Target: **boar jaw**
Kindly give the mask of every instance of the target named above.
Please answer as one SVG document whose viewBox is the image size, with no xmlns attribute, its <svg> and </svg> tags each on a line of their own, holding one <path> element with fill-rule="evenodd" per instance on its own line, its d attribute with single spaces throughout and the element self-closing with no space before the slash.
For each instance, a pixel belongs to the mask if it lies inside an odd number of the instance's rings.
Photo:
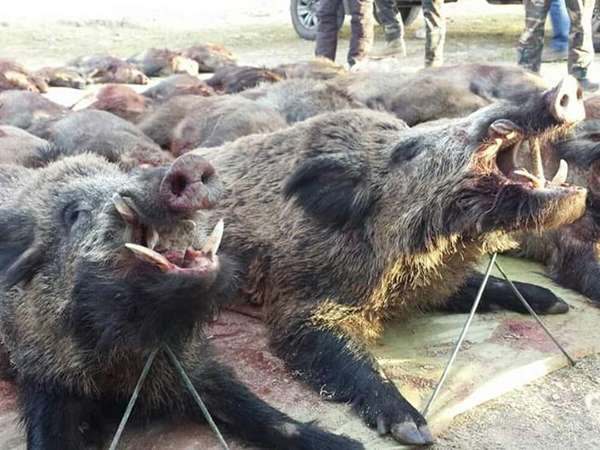
<svg viewBox="0 0 600 450">
<path fill-rule="evenodd" d="M 188 246 L 184 251 L 164 248 L 160 246 L 160 235 L 152 225 L 147 225 L 141 222 L 140 215 L 128 198 L 124 198 L 117 193 L 112 198 L 114 207 L 127 225 L 127 232 L 132 242 L 128 242 L 123 245 L 134 254 L 136 258 L 157 268 L 164 273 L 175 273 L 192 276 L 204 277 L 216 274 L 220 268 L 219 259 L 217 253 L 221 242 L 224 229 L 223 219 L 218 222 L 200 250 L 196 250 L 192 246 Z"/>
</svg>

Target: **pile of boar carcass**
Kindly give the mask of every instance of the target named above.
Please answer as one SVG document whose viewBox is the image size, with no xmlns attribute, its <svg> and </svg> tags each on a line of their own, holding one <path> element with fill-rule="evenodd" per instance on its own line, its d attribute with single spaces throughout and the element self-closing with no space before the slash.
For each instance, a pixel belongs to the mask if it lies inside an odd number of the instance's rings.
<svg viewBox="0 0 600 450">
<path fill-rule="evenodd" d="M 218 424 L 233 435 L 262 447 L 288 449 L 359 449 L 360 442 L 324 430 L 314 423 L 300 423 L 257 398 L 216 356 L 203 330 L 222 306 L 252 304 L 259 309 L 269 331 L 271 348 L 296 376 L 329 400 L 349 403 L 370 429 L 404 444 L 430 444 L 433 438 L 423 417 L 377 368 L 366 346 L 378 338 L 387 321 L 401 322 L 420 310 L 467 311 L 483 277 L 474 270 L 482 255 L 492 251 L 513 251 L 544 262 L 552 279 L 600 303 L 600 267 L 597 256 L 600 179 L 600 103 L 596 97 L 585 101 L 575 79 L 566 78 L 553 88 L 533 74 L 514 67 L 470 64 L 422 70 L 417 73 L 349 73 L 335 63 L 319 59 L 269 68 L 236 65 L 234 55 L 219 46 L 201 45 L 180 51 L 150 49 L 125 61 L 111 56 L 83 57 L 62 68 L 31 73 L 12 61 L 0 61 L 0 264 L 3 281 L 0 300 L 0 338 L 16 381 L 30 449 L 75 449 L 106 443 L 108 425 L 118 422 L 149 352 L 167 343 L 182 363 Z M 160 352 L 140 394 L 136 415 L 201 418 L 164 353 Z M 89 83 L 111 83 L 67 109 L 42 96 L 48 85 L 82 87 Z M 516 283 L 538 314 L 567 313 L 569 306 L 544 287 Z M 482 311 L 503 308 L 525 312 L 504 281 L 493 278 L 482 299 Z M 121 83 L 145 83 L 152 76 L 169 76 L 140 94 Z M 200 71 L 215 71 L 205 83 L 195 75 Z"/>
</svg>

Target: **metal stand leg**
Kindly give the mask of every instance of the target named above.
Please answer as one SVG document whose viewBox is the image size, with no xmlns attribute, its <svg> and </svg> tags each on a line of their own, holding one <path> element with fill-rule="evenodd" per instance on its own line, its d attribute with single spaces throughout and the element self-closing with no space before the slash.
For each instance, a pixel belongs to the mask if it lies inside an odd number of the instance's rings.
<svg viewBox="0 0 600 450">
<path fill-rule="evenodd" d="M 422 413 L 425 418 L 433 403 L 437 397 L 444 383 L 460 349 L 475 313 L 480 303 L 482 295 L 487 284 L 493 266 L 495 265 L 505 279 L 509 284 L 513 292 L 550 338 L 564 355 L 572 366 L 576 364 L 574 360 L 548 329 L 523 296 L 501 267 L 497 261 L 497 253 L 490 255 L 490 261 L 487 267 L 483 281 L 478 291 L 473 305 L 450 358 L 431 396 Z"/>
<path fill-rule="evenodd" d="M 486 286 L 495 261 L 497 257 L 497 252 L 490 256 L 490 261 L 487 267 L 483 281 L 478 291 L 467 320 L 463 328 L 449 360 L 431 396 L 422 413 L 425 418 L 431 406 L 440 392 L 443 385 L 454 362 L 466 335 L 472 321 L 475 313 L 480 303 L 485 287 Z"/>
<path fill-rule="evenodd" d="M 542 328 L 549 337 L 561 351 L 567 359 L 571 366 L 575 365 L 574 359 L 570 356 L 562 345 L 558 341 L 549 330 L 545 325 L 542 320 L 535 312 L 520 292 L 501 267 L 496 260 L 495 265 L 506 281 L 508 282 L 517 298 L 519 299 L 528 311 L 534 318 Z"/>
<path fill-rule="evenodd" d="M 154 361 L 159 349 L 163 349 L 177 370 L 185 385 L 200 408 L 208 423 L 211 428 L 215 433 L 220 443 L 224 450 L 230 450 L 227 444 L 205 405 L 181 364 L 169 346 L 165 345 L 161 348 L 158 348 L 152 351 L 148 357 L 136 385 L 120 423 L 111 443 L 109 450 L 116 450 L 118 444 L 138 397 L 142 386 Z"/>
<path fill-rule="evenodd" d="M 176 356 L 166 344 L 164 348 L 168 356 L 171 360 L 185 384 L 188 390 L 189 390 L 197 404 L 199 406 L 209 425 L 217 437 L 224 450 L 229 450 L 229 448 L 218 428 L 201 398 L 187 374 Z"/>
<path fill-rule="evenodd" d="M 151 352 L 147 359 L 126 409 L 116 432 L 110 445 L 109 450 L 116 450 L 122 434 L 136 402 L 141 388 L 159 350 L 158 348 Z"/>
</svg>

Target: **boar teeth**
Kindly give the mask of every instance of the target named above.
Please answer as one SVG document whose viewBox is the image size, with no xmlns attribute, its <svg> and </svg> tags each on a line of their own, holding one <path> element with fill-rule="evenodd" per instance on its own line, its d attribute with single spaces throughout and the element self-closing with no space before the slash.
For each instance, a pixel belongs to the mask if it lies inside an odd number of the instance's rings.
<svg viewBox="0 0 600 450">
<path fill-rule="evenodd" d="M 562 159 L 560 161 L 558 170 L 553 178 L 551 182 L 551 184 L 556 185 L 560 185 L 566 182 L 568 173 L 568 165 L 566 161 Z"/>
<path fill-rule="evenodd" d="M 145 262 L 147 262 L 156 266 L 162 271 L 165 272 L 172 268 L 172 263 L 166 258 L 162 255 L 146 247 L 137 244 L 131 243 L 126 243 L 125 247 L 132 251 L 137 258 Z"/>
<path fill-rule="evenodd" d="M 133 223 L 136 219 L 137 215 L 129 205 L 125 201 L 121 195 L 117 193 L 115 193 L 112 198 L 112 201 L 117 211 L 125 221 L 129 223 Z"/>
<path fill-rule="evenodd" d="M 215 255 L 219 248 L 222 239 L 224 228 L 224 224 L 223 219 L 220 219 L 214 228 L 211 234 L 206 241 L 202 249 L 202 253 Z"/>
<path fill-rule="evenodd" d="M 524 169 L 518 169 L 520 170 L 515 170 L 513 173 L 524 177 L 530 180 L 533 184 L 535 188 L 543 188 L 545 184 L 545 181 L 540 179 L 526 170 Z"/>
<path fill-rule="evenodd" d="M 532 165 L 533 175 L 543 182 L 545 182 L 545 176 L 544 172 L 540 146 L 539 140 L 535 139 L 530 139 L 529 144 L 530 144 L 530 148 Z"/>
<path fill-rule="evenodd" d="M 145 236 L 147 247 L 153 251 L 159 241 L 159 235 L 155 228 L 153 227 L 149 227 L 146 231 L 146 236 Z"/>
</svg>

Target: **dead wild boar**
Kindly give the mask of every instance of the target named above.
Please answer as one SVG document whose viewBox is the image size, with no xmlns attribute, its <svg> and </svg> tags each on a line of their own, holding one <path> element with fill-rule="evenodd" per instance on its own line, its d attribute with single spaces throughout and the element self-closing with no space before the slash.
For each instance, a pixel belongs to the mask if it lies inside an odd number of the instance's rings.
<svg viewBox="0 0 600 450">
<path fill-rule="evenodd" d="M 511 99 L 517 101 L 521 96 L 543 91 L 549 87 L 539 76 L 517 67 L 470 64 L 424 69 L 412 75 L 405 73 L 356 73 L 334 80 L 337 85 L 346 89 L 356 99 L 373 109 L 391 112 L 411 126 L 421 123 L 444 118 L 463 117 L 499 99 Z"/>
<path fill-rule="evenodd" d="M 77 58 L 70 63 L 71 66 L 75 67 L 82 72 L 91 83 L 111 83 L 134 84 L 147 84 L 149 80 L 147 76 L 143 73 L 134 65 L 114 56 L 106 55 L 90 55 Z"/>
<path fill-rule="evenodd" d="M 257 86 L 264 83 L 275 83 L 284 79 L 284 77 L 274 71 L 265 68 L 249 66 L 236 66 L 231 65 L 224 66 L 216 70 L 213 76 L 207 80 L 207 84 L 217 91 L 221 93 L 229 94 L 238 93 Z"/>
<path fill-rule="evenodd" d="M 415 76 L 431 76 L 435 78 L 442 78 L 456 86 L 470 91 L 491 102 L 497 99 L 507 99 L 517 101 L 524 95 L 541 92 L 549 88 L 548 83 L 540 76 L 518 66 L 508 65 L 464 64 L 460 65 L 426 68 L 418 72 Z"/>
<path fill-rule="evenodd" d="M 137 123 L 141 118 L 152 110 L 154 104 L 152 100 L 138 93 L 129 87 L 121 85 L 108 85 L 103 87 L 99 90 L 83 98 L 72 106 L 72 110 L 91 109 L 106 111 L 130 122 Z"/>
<path fill-rule="evenodd" d="M 427 444 L 433 440 L 423 417 L 377 369 L 363 345 L 379 337 L 387 320 L 401 320 L 414 313 L 452 302 L 451 309 L 467 311 L 472 303 L 471 291 L 482 278 L 472 273 L 483 254 L 516 246 L 511 234 L 518 231 L 558 227 L 581 218 L 585 209 L 586 189 L 565 184 L 541 183 L 511 164 L 513 148 L 518 140 L 547 134 L 582 119 L 585 114 L 575 78 L 569 77 L 554 89 L 524 97 L 518 102 L 498 102 L 446 125 L 408 129 L 404 122 L 381 112 L 357 109 L 324 114 L 278 132 L 246 137 L 216 149 L 197 149 L 180 157 L 204 155 L 220 168 L 227 194 L 214 213 L 229 218 L 226 251 L 244 258 L 245 282 L 239 296 L 263 306 L 274 351 L 284 359 L 290 369 L 328 399 L 351 404 L 367 425 L 406 444 Z M 565 313 L 569 307 L 547 289 L 527 284 L 518 286 L 539 313 Z M 485 290 L 484 307 L 496 305 L 522 311 L 507 283 L 497 279 Z"/>
<path fill-rule="evenodd" d="M 24 165 L 35 152 L 40 148 L 48 145 L 48 142 L 33 135 L 22 129 L 7 125 L 0 125 L 0 164 L 11 164 Z"/>
<path fill-rule="evenodd" d="M 39 77 L 35 74 L 30 72 L 24 67 L 14 61 L 0 58 L 0 92 L 7 90 L 23 90 L 38 93 L 43 93 L 47 92 L 48 86 L 43 79 Z"/>
<path fill-rule="evenodd" d="M 33 134 L 38 135 L 38 130 L 42 128 L 47 121 L 62 117 L 69 113 L 68 109 L 46 98 L 38 93 L 15 90 L 0 92 L 0 124 L 15 126 L 26 130 Z"/>
<path fill-rule="evenodd" d="M 187 115 L 174 129 L 170 152 L 177 156 L 189 150 L 199 147 L 216 147 L 244 136 L 271 132 L 288 126 L 283 116 L 275 110 L 243 97 L 227 95 L 207 97 L 202 105 L 198 105 L 196 109 Z"/>
<path fill-rule="evenodd" d="M 317 57 L 310 60 L 293 63 L 283 64 L 277 66 L 271 69 L 280 74 L 285 78 L 305 78 L 323 80 L 328 80 L 348 73 L 348 71 L 342 66 L 327 58 Z"/>
<path fill-rule="evenodd" d="M 266 84 L 244 92 L 239 95 L 254 100 L 259 104 L 279 112 L 290 124 L 302 121 L 319 114 L 343 109 L 364 108 L 363 104 L 353 99 L 345 90 L 328 83 L 307 79 L 291 79 L 272 84 Z"/>
<path fill-rule="evenodd" d="M 181 95 L 169 99 L 161 104 L 139 122 L 138 127 L 143 132 L 155 142 L 164 149 L 170 149 L 173 141 L 173 133 L 178 124 L 188 115 L 195 110 L 200 109 L 205 105 L 206 98 L 198 95 Z"/>
<path fill-rule="evenodd" d="M 59 87 L 68 87 L 76 89 L 84 89 L 88 83 L 87 77 L 79 70 L 73 67 L 45 67 L 35 72 L 36 75 L 42 79 L 48 86 Z"/>
<path fill-rule="evenodd" d="M 11 355 L 29 450 L 80 450 L 88 447 L 100 448 L 112 425 L 121 417 L 148 355 L 165 342 L 180 360 L 216 422 L 242 439 L 267 448 L 306 449 L 359 449 L 363 446 L 351 440 L 296 421 L 266 404 L 239 382 L 231 369 L 218 362 L 202 329 L 221 305 L 227 302 L 236 286 L 237 273 L 236 262 L 218 250 L 224 230 L 219 222 L 211 233 L 201 210 L 212 207 L 222 191 L 213 167 L 200 157 L 165 167 L 128 174 L 95 155 L 79 155 L 36 170 L 0 165 L 0 259 L 2 283 L 0 290 L 0 337 Z M 163 349 L 159 350 L 133 411 L 141 420 L 159 417 L 188 418 L 197 422 L 202 417 Z"/>
<path fill-rule="evenodd" d="M 199 65 L 195 60 L 182 56 L 179 52 L 166 49 L 150 48 L 140 53 L 128 58 L 127 62 L 133 64 L 140 69 L 143 73 L 149 77 L 158 77 L 169 76 L 178 73 L 186 73 L 190 75 L 198 74 Z"/>
<path fill-rule="evenodd" d="M 133 169 L 141 165 L 148 166 L 159 166 L 170 162 L 172 158 L 170 154 L 161 150 L 159 146 L 155 143 L 134 125 L 108 112 L 93 110 L 76 111 L 61 119 L 49 123 L 45 131 L 41 136 L 54 145 L 50 148 L 41 151 L 34 166 L 44 166 L 50 161 L 68 155 L 74 155 L 86 152 L 96 153 L 117 164 L 124 170 Z"/>
<path fill-rule="evenodd" d="M 157 84 L 145 90 L 142 95 L 157 102 L 163 102 L 170 98 L 181 95 L 189 95 L 208 96 L 215 95 L 215 90 L 205 82 L 194 76 L 186 74 L 175 74 L 161 81 Z"/>
<path fill-rule="evenodd" d="M 205 72 L 213 72 L 222 67 L 236 64 L 236 58 L 232 52 L 220 45 L 208 43 L 209 44 L 200 44 L 184 49 L 179 52 L 183 57 L 190 58 L 198 63 L 198 71 L 202 73 Z"/>
</svg>

